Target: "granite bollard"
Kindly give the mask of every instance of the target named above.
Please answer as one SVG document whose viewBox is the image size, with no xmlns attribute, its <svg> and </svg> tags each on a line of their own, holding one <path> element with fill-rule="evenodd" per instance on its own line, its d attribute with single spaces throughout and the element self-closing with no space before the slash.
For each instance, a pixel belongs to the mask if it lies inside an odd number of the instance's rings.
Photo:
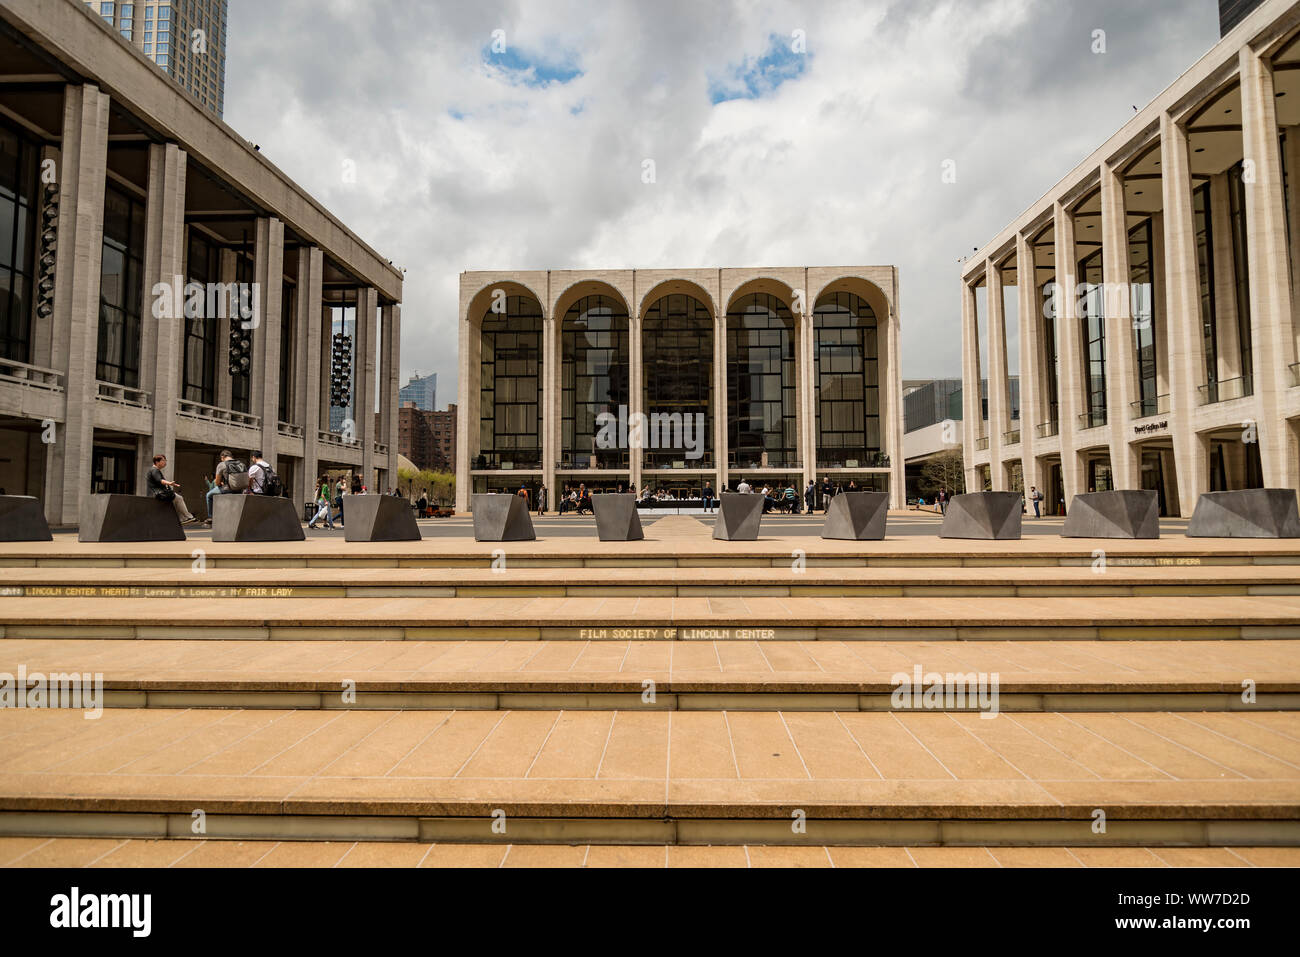
<svg viewBox="0 0 1300 957">
<path fill-rule="evenodd" d="M 306 540 L 299 516 L 291 501 L 282 497 L 257 494 L 226 494 L 214 496 L 212 535 L 213 542 L 269 542 Z"/>
<path fill-rule="evenodd" d="M 1076 495 L 1072 501 L 1061 536 L 1072 538 L 1142 539 L 1156 539 L 1160 538 L 1158 493 L 1153 490 L 1111 490 Z"/>
<path fill-rule="evenodd" d="M 185 541 L 186 537 L 172 503 L 161 501 L 150 496 L 118 494 L 95 494 L 84 497 L 81 508 L 78 536 L 79 541 L 112 543 L 166 541 Z"/>
<path fill-rule="evenodd" d="M 718 540 L 735 541 L 757 541 L 765 497 L 760 494 L 723 492 L 720 496 L 716 522 L 714 527 L 713 538 Z"/>
<path fill-rule="evenodd" d="M 645 539 L 636 505 L 636 496 L 629 493 L 615 493 L 613 494 L 593 494 L 591 498 L 594 510 L 599 541 L 637 541 Z"/>
<path fill-rule="evenodd" d="M 844 492 L 834 496 L 828 505 L 821 537 L 825 539 L 865 541 L 883 540 L 885 536 L 888 507 L 888 494 L 875 492 Z"/>
<path fill-rule="evenodd" d="M 502 542 L 535 540 L 536 536 L 524 497 L 513 494 L 489 494 L 473 494 L 471 503 L 476 541 Z"/>
<path fill-rule="evenodd" d="M 952 539 L 1002 540 L 1016 540 L 1021 539 L 1022 495 L 1015 492 L 978 492 L 956 495 L 951 499 L 941 526 L 940 537 Z"/>
</svg>

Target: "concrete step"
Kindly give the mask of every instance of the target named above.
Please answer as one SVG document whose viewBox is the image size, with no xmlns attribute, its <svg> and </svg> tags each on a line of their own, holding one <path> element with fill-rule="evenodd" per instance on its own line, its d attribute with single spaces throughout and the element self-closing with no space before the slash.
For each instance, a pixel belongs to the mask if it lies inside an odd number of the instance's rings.
<svg viewBox="0 0 1300 957">
<path fill-rule="evenodd" d="M 1005 569 L 954 567 L 938 572 L 924 568 L 806 568 L 796 571 L 789 567 L 707 568 L 609 568 L 576 577 L 570 568 L 448 568 L 436 570 L 409 568 L 258 569 L 235 567 L 210 568 L 199 575 L 188 569 L 129 566 L 96 569 L 90 583 L 68 568 L 37 567 L 5 569 L 0 600 L 7 597 L 78 598 L 311 598 L 588 597 L 1016 597 L 1204 595 L 1300 595 L 1300 566 L 1208 565 L 1170 567 L 1115 564 L 1098 570 L 1088 566 L 1027 566 L 1010 573 Z"/>
<path fill-rule="evenodd" d="M 465 843 L 1124 846 L 1300 845 L 1300 714 L 1000 714 L 990 719 L 972 714 L 528 712 L 137 711 L 109 710 L 94 722 L 73 711 L 0 711 L 0 836 L 167 839 L 193 836 L 237 840 L 411 841 Z"/>
<path fill-rule="evenodd" d="M 79 543 L 60 536 L 52 543 L 0 543 L 0 567 L 85 568 L 139 567 L 204 568 L 490 568 L 494 566 L 512 568 L 790 568 L 797 559 L 810 568 L 941 568 L 964 567 L 999 568 L 1093 566 L 1103 552 L 1108 564 L 1171 568 L 1204 565 L 1300 565 L 1300 542 L 1293 540 L 1218 540 L 1171 537 L 1153 541 L 1068 539 L 1044 536 L 1004 542 L 945 540 L 932 536 L 901 536 L 878 542 L 829 541 L 810 535 L 771 535 L 752 542 L 719 542 L 707 537 L 696 539 L 655 538 L 652 527 L 634 549 L 623 543 L 571 537 L 546 538 L 540 531 L 538 541 L 515 543 L 475 542 L 462 537 L 444 537 L 404 543 L 348 543 L 337 537 L 320 537 L 301 542 L 257 543 L 215 543 L 199 536 L 185 542 L 101 544 Z"/>
<path fill-rule="evenodd" d="M 140 839 L 0 838 L 0 867 L 471 867 L 622 868 L 699 867 L 756 868 L 769 867 L 912 868 L 945 867 L 981 868 L 1012 867 L 1300 867 L 1300 848 L 1280 847 L 1000 847 L 928 846 L 896 847 L 625 845 L 434 844 L 421 842 L 218 841 L 199 838 L 151 840 Z"/>
<path fill-rule="evenodd" d="M 972 710 L 991 707 L 963 689 L 983 676 L 986 692 L 996 683 L 1000 711 L 1233 711 L 1292 710 L 1300 707 L 1300 659 L 1288 641 L 1112 642 L 783 642 L 407 642 L 315 641 L 247 643 L 235 641 L 10 639 L 0 643 L 0 674 L 103 676 L 103 707 L 412 710 L 764 710 L 803 711 Z M 954 686 L 951 701 L 895 696 L 900 674 L 913 683 L 920 668 L 920 686 Z"/>
<path fill-rule="evenodd" d="M 529 597 L 420 599 L 416 598 L 248 598 L 233 604 L 223 599 L 125 598 L 109 601 L 91 598 L 4 598 L 2 638 L 152 638 L 274 640 L 334 639 L 515 640 L 878 640 L 1241 639 L 1294 639 L 1300 637 L 1300 596 L 1272 596 L 1201 596 L 989 598 L 979 597 L 613 597 L 607 598 Z"/>
</svg>

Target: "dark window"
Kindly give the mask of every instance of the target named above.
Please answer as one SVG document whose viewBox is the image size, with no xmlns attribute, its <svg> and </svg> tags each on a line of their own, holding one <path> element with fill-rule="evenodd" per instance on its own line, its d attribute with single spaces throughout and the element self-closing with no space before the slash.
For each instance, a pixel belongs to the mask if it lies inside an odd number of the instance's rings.
<svg viewBox="0 0 1300 957">
<path fill-rule="evenodd" d="M 541 468 L 541 438 L 542 314 L 540 306 L 532 297 L 506 296 L 504 313 L 487 312 L 483 320 L 481 333 L 480 466 L 494 468 L 506 463 L 517 468 Z"/>
<path fill-rule="evenodd" d="M 278 414 L 280 421 L 291 422 L 293 409 L 293 377 L 295 358 L 292 353 L 296 320 L 295 286 L 287 282 L 282 282 L 281 327 Z"/>
<path fill-rule="evenodd" d="M 135 494 L 135 455 L 133 451 L 108 447 L 94 446 L 92 451 L 91 490 L 93 494 Z"/>
<path fill-rule="evenodd" d="M 1213 236 L 1210 212 L 1210 187 L 1208 182 L 1194 191 L 1194 214 L 1203 343 L 1205 355 L 1205 373 L 1213 401 L 1217 400 L 1217 324 L 1213 286 L 1214 269 L 1213 250 Z"/>
<path fill-rule="evenodd" d="M 1130 282 L 1136 355 L 1139 415 L 1155 415 L 1158 410 L 1158 357 L 1155 335 L 1157 308 L 1153 294 L 1152 273 L 1153 265 L 1152 222 L 1149 218 L 1129 232 L 1130 252 Z"/>
<path fill-rule="evenodd" d="M 248 370 L 231 376 L 231 409 L 247 414 L 251 412 L 251 378 L 253 363 L 250 363 Z M 236 256 L 236 279 L 240 289 L 251 288 L 254 278 L 254 263 L 252 258 L 240 251 Z M 243 331 L 240 324 L 244 321 L 237 306 L 228 309 L 230 328 L 238 328 Z M 256 351 L 262 344 L 256 330 L 250 330 L 254 353 L 253 361 L 256 361 Z M 255 309 L 260 307 L 252 302 L 252 294 L 250 291 L 248 303 Z M 215 318 L 210 323 L 215 331 L 218 324 Z M 228 368 L 224 373 L 229 374 Z"/>
<path fill-rule="evenodd" d="M 703 422 L 702 457 L 688 461 L 690 466 L 703 468 L 711 465 L 713 444 L 711 409 L 714 341 L 712 316 L 708 308 L 694 297 L 684 294 L 670 294 L 659 299 L 647 311 L 643 325 L 644 410 L 649 423 L 646 445 L 652 444 L 655 416 L 681 416 L 682 431 L 670 430 L 672 436 L 685 439 L 685 422 Z M 646 468 L 669 468 L 686 457 L 686 449 L 654 449 L 646 447 L 643 460 Z M 662 426 L 659 439 L 663 441 Z"/>
<path fill-rule="evenodd" d="M 727 314 L 728 455 L 731 468 L 752 468 L 762 466 L 765 452 L 767 466 L 784 466 L 798 464 L 794 348 L 795 342 L 793 314 L 785 303 L 769 294 L 751 294 L 736 300 Z"/>
<path fill-rule="evenodd" d="M 814 310 L 815 376 L 818 437 L 817 458 L 819 467 L 870 467 L 876 464 L 881 451 L 877 337 L 877 318 L 871 306 L 856 294 L 841 292 L 822 296 Z"/>
<path fill-rule="evenodd" d="M 1057 330 L 1060 313 L 1063 307 L 1065 291 L 1057 287 L 1055 275 L 1048 276 L 1043 286 L 1042 326 L 1043 344 L 1045 359 L 1045 378 L 1048 418 L 1046 422 L 1054 428 L 1059 427 L 1059 351 Z M 1055 291 L 1055 295 L 1050 297 L 1047 293 L 1049 289 Z"/>
<path fill-rule="evenodd" d="M 217 319 L 207 317 L 207 283 L 220 281 L 219 248 L 191 228 L 188 249 L 188 281 L 197 283 L 204 288 L 203 303 L 196 316 L 183 318 L 185 328 L 182 394 L 183 400 L 211 405 L 215 403 L 216 342 Z"/>
<path fill-rule="evenodd" d="M 36 177 L 39 149 L 15 129 L 0 124 L 0 357 L 22 362 L 29 361 L 30 331 L 36 212 L 38 208 Z"/>
<path fill-rule="evenodd" d="M 629 316 L 621 301 L 613 297 L 591 296 L 577 301 L 565 314 L 562 329 L 562 466 L 566 468 L 586 468 L 594 462 L 604 468 L 627 468 L 629 451 L 625 447 L 598 448 L 595 439 L 601 428 L 596 419 L 604 412 L 616 417 L 629 400 Z"/>
<path fill-rule="evenodd" d="M 111 185 L 106 188 L 101 270 L 100 305 L 96 375 L 101 380 L 132 388 L 139 386 L 143 280 L 143 253 L 145 238 L 145 204 Z"/>
<path fill-rule="evenodd" d="M 1086 286 L 1078 301 L 1081 334 L 1082 332 L 1087 422 L 1088 427 L 1103 425 L 1107 420 L 1107 403 L 1104 293 L 1102 263 L 1102 250 L 1098 250 L 1078 261 L 1078 281 Z"/>
<path fill-rule="evenodd" d="M 1229 208 L 1231 225 L 1238 336 L 1240 352 L 1240 372 L 1242 379 L 1242 395 L 1253 394 L 1253 367 L 1251 313 L 1249 295 L 1249 264 L 1247 248 L 1247 219 L 1245 187 L 1242 164 L 1238 163 L 1228 171 L 1228 182 Z"/>
</svg>

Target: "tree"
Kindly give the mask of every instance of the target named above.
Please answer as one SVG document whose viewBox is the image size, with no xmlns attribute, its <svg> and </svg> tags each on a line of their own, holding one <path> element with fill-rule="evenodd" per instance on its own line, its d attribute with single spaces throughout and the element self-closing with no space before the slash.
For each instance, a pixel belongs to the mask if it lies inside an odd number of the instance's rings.
<svg viewBox="0 0 1300 957">
<path fill-rule="evenodd" d="M 953 449 L 940 452 L 930 458 L 923 465 L 918 488 L 923 498 L 932 499 L 942 487 L 952 494 L 962 494 L 965 490 L 964 463 L 961 451 Z"/>
</svg>

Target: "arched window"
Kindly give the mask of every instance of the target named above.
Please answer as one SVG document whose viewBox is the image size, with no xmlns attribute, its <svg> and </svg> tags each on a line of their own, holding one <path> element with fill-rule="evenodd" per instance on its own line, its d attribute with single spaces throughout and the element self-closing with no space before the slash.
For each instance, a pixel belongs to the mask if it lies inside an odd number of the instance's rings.
<svg viewBox="0 0 1300 957">
<path fill-rule="evenodd" d="M 678 462 L 701 468 L 711 465 L 713 444 L 710 412 L 713 366 L 713 320 L 708 308 L 691 295 L 670 294 L 657 300 L 647 311 L 643 324 L 644 411 L 650 421 L 643 461 L 646 468 L 671 468 Z M 702 454 L 697 458 L 688 458 L 686 449 L 670 447 L 681 442 L 660 442 L 660 448 L 652 448 L 658 421 L 689 428 Z"/>
<path fill-rule="evenodd" d="M 777 467 L 797 464 L 797 414 L 794 343 L 794 318 L 788 305 L 775 296 L 760 293 L 742 296 L 734 301 L 727 314 L 728 461 L 731 468 Z"/>
<path fill-rule="evenodd" d="M 585 468 L 594 465 L 603 468 L 627 468 L 629 451 L 625 448 L 602 449 L 595 445 L 600 428 L 596 418 L 606 412 L 616 417 L 629 401 L 629 316 L 626 308 L 617 297 L 594 295 L 577 300 L 567 311 L 562 324 L 562 408 L 561 467 L 566 468 Z"/>
<path fill-rule="evenodd" d="M 508 296 L 505 300 L 505 312 L 487 311 L 482 321 L 480 368 L 480 451 L 475 468 L 537 469 L 541 467 L 542 315 L 540 304 L 530 296 Z"/>
<path fill-rule="evenodd" d="M 880 459 L 881 444 L 877 335 L 877 316 L 867 301 L 854 293 L 836 292 L 820 297 L 814 311 L 815 384 L 818 433 L 817 452 L 819 467 L 865 468 L 875 466 Z"/>
</svg>

